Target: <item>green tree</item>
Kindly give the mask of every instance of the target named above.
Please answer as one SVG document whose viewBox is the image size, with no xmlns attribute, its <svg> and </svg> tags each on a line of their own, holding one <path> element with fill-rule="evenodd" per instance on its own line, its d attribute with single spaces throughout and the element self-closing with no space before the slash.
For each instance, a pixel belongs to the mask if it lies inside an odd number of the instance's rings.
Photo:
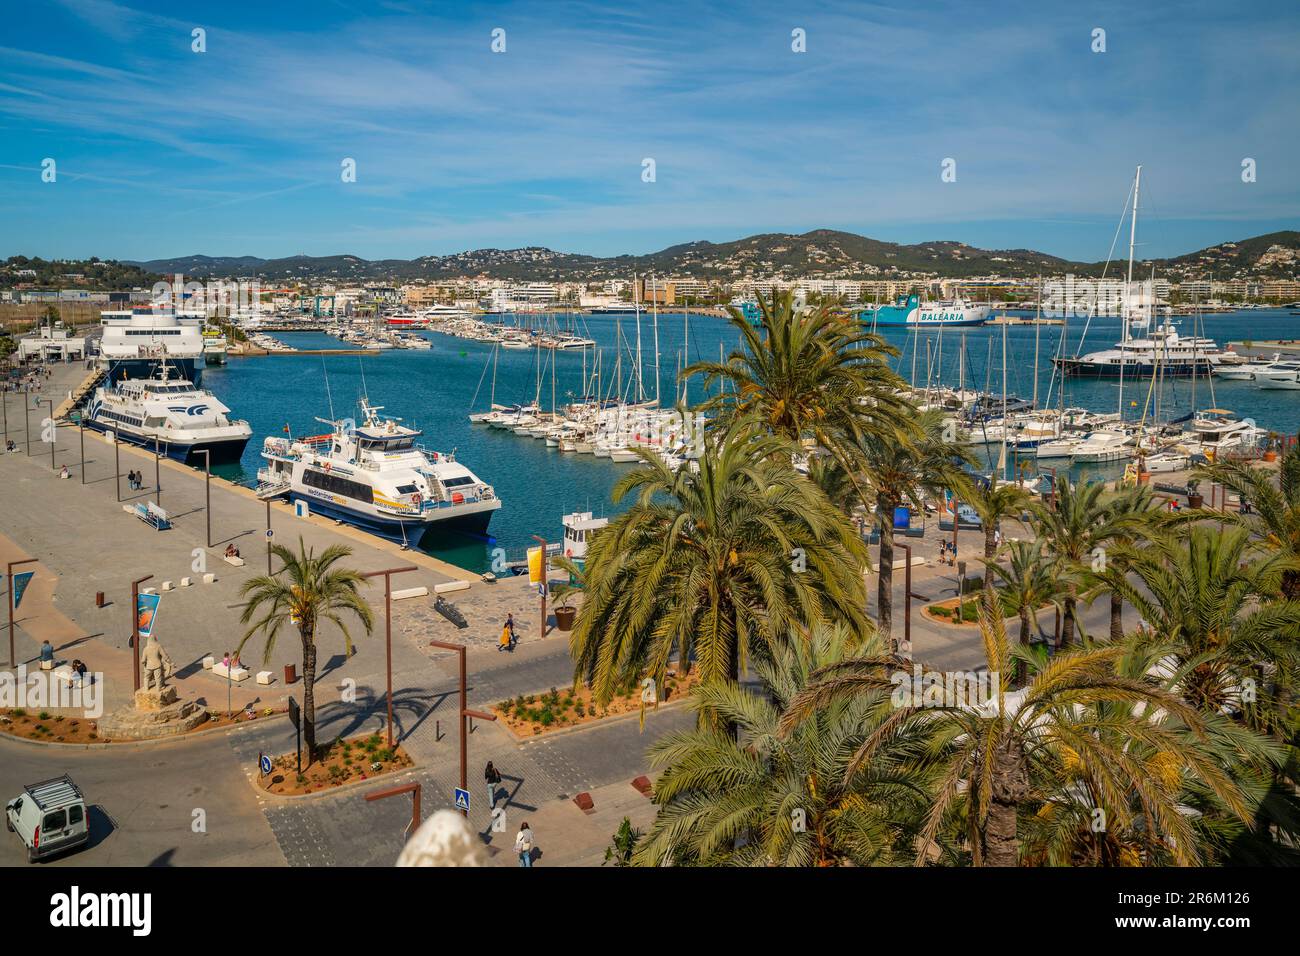
<svg viewBox="0 0 1300 956">
<path fill-rule="evenodd" d="M 961 462 L 969 460 L 968 451 L 949 439 L 941 411 L 928 410 L 917 417 L 915 437 L 902 437 L 892 434 L 877 436 L 863 436 L 852 452 L 853 463 L 865 480 L 866 494 L 874 501 L 876 527 L 880 537 L 877 602 L 879 631 L 892 645 L 893 517 L 895 509 L 908 503 L 915 511 L 922 511 L 924 495 L 939 493 L 964 481 Z"/>
<path fill-rule="evenodd" d="M 581 604 L 569 642 L 578 680 L 589 681 L 599 702 L 607 703 L 615 692 L 647 673 L 661 680 L 674 650 L 685 666 L 694 657 L 704 683 L 736 682 L 748 652 L 769 653 L 794 627 L 828 619 L 841 620 L 860 637 L 869 631 L 862 574 L 867 558 L 861 539 L 814 485 L 785 465 L 783 442 L 735 429 L 725 434 L 706 433 L 696 468 L 671 470 L 656 455 L 644 452 L 645 465 L 625 475 L 612 492 L 616 502 L 635 494 L 632 505 L 590 541 Z"/>
<path fill-rule="evenodd" d="M 785 642 L 770 660 L 755 665 L 762 693 L 731 684 L 704 685 L 693 692 L 692 705 L 704 712 L 718 714 L 740 731 L 738 740 L 711 724 L 665 736 L 650 749 L 651 763 L 666 769 L 655 785 L 654 800 L 661 807 L 652 828 L 638 846 L 633 860 L 640 865 L 666 864 L 818 866 L 888 864 L 901 835 L 889 822 L 885 806 L 904 788 L 874 776 L 866 766 L 846 777 L 846 767 L 873 722 L 869 701 L 836 700 L 784 734 L 780 731 L 781 714 L 816 669 L 853 656 L 851 639 L 843 629 L 821 626 Z M 909 799 L 918 803 L 921 794 L 913 792 Z"/>
<path fill-rule="evenodd" d="M 1088 647 L 1049 658 L 1009 645 L 1001 617 L 981 608 L 981 630 L 993 692 L 987 701 L 945 700 L 940 704 L 903 698 L 859 748 L 845 770 L 846 781 L 872 762 L 906 755 L 918 773 L 933 772 L 937 778 L 917 844 L 917 863 L 925 862 L 946 828 L 958 828 L 976 866 L 1015 866 L 1021 861 L 1020 818 L 1063 796 L 1076 780 L 1072 762 L 1096 785 L 1101 809 L 1110 819 L 1125 820 L 1126 808 L 1115 796 L 1136 782 L 1142 815 L 1179 864 L 1194 865 L 1202 859 L 1193 827 L 1179 811 L 1180 786 L 1171 784 L 1145 764 L 1132 745 L 1136 741 L 1167 754 L 1241 820 L 1250 816 L 1246 799 L 1218 762 L 1199 745 L 1206 736 L 1200 716 L 1183 700 L 1147 680 L 1121 674 L 1118 664 L 1128 649 L 1123 645 Z M 877 699 L 894 687 L 891 661 L 849 660 L 820 669 L 813 684 L 796 698 L 782 719 L 782 730 L 791 731 L 821 708 L 849 698 Z M 1015 692 L 1008 679 L 1014 657 L 1024 657 L 1034 670 L 1028 685 Z"/>
<path fill-rule="evenodd" d="M 316 670 L 316 636 L 323 621 L 335 624 L 344 636 L 346 653 L 352 654 L 352 639 L 343 615 L 356 617 L 367 635 L 373 630 L 374 618 L 371 607 L 358 591 L 365 578 L 356 570 L 336 566 L 352 553 L 349 547 L 333 544 L 317 555 L 313 549 L 308 549 L 300 537 L 297 553 L 281 545 L 272 546 L 272 552 L 283 564 L 273 575 L 260 575 L 245 581 L 240 595 L 246 597 L 240 621 L 248 627 L 239 644 L 240 652 L 252 635 L 260 633 L 265 637 L 263 661 L 268 662 L 281 629 L 295 628 L 301 641 L 304 685 L 302 708 L 303 732 L 310 760 L 316 753 L 314 690 Z"/>
<path fill-rule="evenodd" d="M 1058 604 L 1063 587 L 1056 565 L 1046 553 L 1043 540 L 1010 542 L 1002 548 L 1006 556 L 1005 566 L 992 559 L 985 559 L 986 564 L 1000 581 L 999 594 L 1004 613 L 1015 615 L 1020 622 L 1018 644 L 1028 648 L 1033 631 L 1039 631 L 1038 612 L 1045 604 Z M 1017 661 L 1017 683 L 1023 683 L 1026 671 L 1025 663 L 1022 659 Z"/>
<path fill-rule="evenodd" d="M 984 587 L 987 595 L 991 600 L 994 581 L 994 561 L 997 551 L 997 542 L 1003 520 L 1020 516 L 1027 508 L 1032 496 L 1022 487 L 1014 484 L 996 484 L 991 479 L 988 483 L 977 481 L 964 481 L 961 493 L 962 500 L 971 506 L 980 519 L 984 535 Z"/>
</svg>

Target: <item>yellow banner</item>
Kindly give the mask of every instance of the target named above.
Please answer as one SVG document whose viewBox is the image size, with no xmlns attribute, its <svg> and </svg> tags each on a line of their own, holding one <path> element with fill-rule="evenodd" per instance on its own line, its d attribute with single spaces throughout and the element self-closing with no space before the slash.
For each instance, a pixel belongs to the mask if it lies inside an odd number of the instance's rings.
<svg viewBox="0 0 1300 956">
<path fill-rule="evenodd" d="M 542 570 L 543 562 L 543 550 L 540 546 L 528 549 L 527 556 L 529 576 L 530 583 L 536 585 L 543 583 L 543 574 Z"/>
</svg>

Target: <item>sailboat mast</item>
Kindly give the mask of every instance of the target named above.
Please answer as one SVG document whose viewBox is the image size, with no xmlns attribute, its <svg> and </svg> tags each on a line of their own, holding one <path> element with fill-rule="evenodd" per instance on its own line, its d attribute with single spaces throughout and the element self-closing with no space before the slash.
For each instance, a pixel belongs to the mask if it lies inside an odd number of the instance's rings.
<svg viewBox="0 0 1300 956">
<path fill-rule="evenodd" d="M 1040 355 L 1039 351 L 1041 328 L 1041 274 L 1038 279 L 1038 286 L 1036 302 L 1035 329 L 1035 345 L 1033 369 L 1033 391 L 1032 402 L 1035 410 L 1037 411 L 1039 386 L 1039 369 Z"/>
<path fill-rule="evenodd" d="M 1124 346 L 1129 342 L 1130 334 L 1129 324 L 1132 298 L 1132 285 L 1133 267 L 1140 184 L 1141 165 L 1139 163 L 1136 170 L 1131 221 L 1128 264 L 1122 321 L 1122 331 L 1120 347 L 1120 365 L 1118 389 L 1118 415 L 1120 424 L 1123 424 L 1123 394 L 1124 376 L 1127 354 Z"/>
<path fill-rule="evenodd" d="M 655 352 L 655 402 L 657 407 L 660 401 L 660 381 L 661 377 L 659 343 L 657 316 L 657 298 L 652 304 L 653 311 L 652 315 L 654 352 Z"/>
</svg>

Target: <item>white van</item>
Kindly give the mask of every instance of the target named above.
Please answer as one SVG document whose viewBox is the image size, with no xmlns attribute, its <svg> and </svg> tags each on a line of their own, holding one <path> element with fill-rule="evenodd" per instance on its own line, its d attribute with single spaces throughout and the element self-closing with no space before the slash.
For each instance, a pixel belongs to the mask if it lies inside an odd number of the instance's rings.
<svg viewBox="0 0 1300 956">
<path fill-rule="evenodd" d="M 27 848 L 28 861 L 32 862 L 85 844 L 90 837 L 84 797 L 76 784 L 66 775 L 26 786 L 22 794 L 7 803 L 5 809 L 6 827 L 11 832 L 16 832 Z"/>
</svg>

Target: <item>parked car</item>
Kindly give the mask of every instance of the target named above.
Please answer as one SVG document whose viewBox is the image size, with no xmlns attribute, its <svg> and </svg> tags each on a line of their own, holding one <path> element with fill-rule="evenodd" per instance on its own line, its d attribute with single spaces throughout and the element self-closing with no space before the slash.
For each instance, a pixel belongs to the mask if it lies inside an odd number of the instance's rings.
<svg viewBox="0 0 1300 956">
<path fill-rule="evenodd" d="M 90 839 L 86 807 L 83 795 L 75 783 L 66 775 L 25 786 L 21 794 L 8 802 L 5 807 L 6 828 L 17 834 L 27 848 L 28 861 L 33 862 L 84 845 Z"/>
</svg>

